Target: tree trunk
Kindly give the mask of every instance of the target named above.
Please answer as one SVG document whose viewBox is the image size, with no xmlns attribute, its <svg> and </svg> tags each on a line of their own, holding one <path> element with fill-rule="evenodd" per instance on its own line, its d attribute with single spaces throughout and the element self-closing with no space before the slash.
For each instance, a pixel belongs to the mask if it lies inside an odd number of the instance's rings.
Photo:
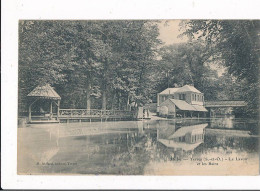
<svg viewBox="0 0 260 194">
<path fill-rule="evenodd" d="M 87 110 L 90 110 L 91 108 L 91 96 L 90 95 L 91 91 L 89 90 L 91 90 L 91 86 L 90 83 L 87 83 L 86 92 L 87 92 L 86 96 L 87 100 Z"/>
<path fill-rule="evenodd" d="M 127 105 L 126 109 L 128 112 L 129 108 L 129 99 L 130 101 L 129 97 L 129 93 L 127 96 Z"/>
<path fill-rule="evenodd" d="M 108 60 L 109 59 L 105 58 L 104 67 L 105 68 L 103 73 L 102 88 L 102 110 L 106 110 L 106 106 L 107 102 L 105 101 L 107 101 L 106 97 L 107 89 L 107 81 L 109 80 L 108 73 L 109 65 Z M 105 41 L 106 43 L 106 38 Z"/>
<path fill-rule="evenodd" d="M 106 89 L 103 89 L 102 94 L 102 110 L 106 110 Z"/>
<path fill-rule="evenodd" d="M 112 104 L 112 108 L 110 109 L 114 110 L 115 108 L 116 96 L 116 92 L 114 92 Z"/>
<path fill-rule="evenodd" d="M 117 95 L 118 109 L 119 110 L 121 110 L 120 101 L 120 93 L 118 91 Z"/>
</svg>

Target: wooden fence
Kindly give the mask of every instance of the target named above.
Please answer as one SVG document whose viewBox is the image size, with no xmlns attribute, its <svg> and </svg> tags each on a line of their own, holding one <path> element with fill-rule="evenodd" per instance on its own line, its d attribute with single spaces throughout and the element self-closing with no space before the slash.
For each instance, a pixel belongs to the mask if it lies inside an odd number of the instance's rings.
<svg viewBox="0 0 260 194">
<path fill-rule="evenodd" d="M 60 109 L 58 113 L 58 118 L 61 119 L 69 119 L 78 118 L 132 118 L 132 120 L 135 116 L 135 112 L 133 111 L 112 110 L 107 110 L 89 109 Z"/>
</svg>

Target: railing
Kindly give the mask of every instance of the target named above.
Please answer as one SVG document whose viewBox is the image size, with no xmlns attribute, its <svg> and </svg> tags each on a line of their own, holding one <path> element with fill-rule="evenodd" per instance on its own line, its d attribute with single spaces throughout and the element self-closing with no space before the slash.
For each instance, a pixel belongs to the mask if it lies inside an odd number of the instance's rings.
<svg viewBox="0 0 260 194">
<path fill-rule="evenodd" d="M 83 117 L 92 117 L 109 118 L 119 117 L 123 118 L 128 117 L 133 117 L 135 113 L 136 112 L 131 111 L 113 110 L 107 110 L 89 109 L 60 109 L 59 112 L 59 117 L 62 118 L 66 117 L 67 118 L 78 117 L 76 118 Z"/>
</svg>

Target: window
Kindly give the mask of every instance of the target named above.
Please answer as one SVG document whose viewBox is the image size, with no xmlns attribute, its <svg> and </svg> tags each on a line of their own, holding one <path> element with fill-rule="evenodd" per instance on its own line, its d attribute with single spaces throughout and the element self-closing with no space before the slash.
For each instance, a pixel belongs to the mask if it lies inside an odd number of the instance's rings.
<svg viewBox="0 0 260 194">
<path fill-rule="evenodd" d="M 195 99 L 194 99 L 196 102 L 196 94 L 194 94 Z"/>
<path fill-rule="evenodd" d="M 163 102 L 165 101 L 165 96 L 161 96 L 162 103 Z"/>
<path fill-rule="evenodd" d="M 185 100 L 186 96 L 185 94 L 179 94 L 179 99 L 181 100 Z"/>
</svg>

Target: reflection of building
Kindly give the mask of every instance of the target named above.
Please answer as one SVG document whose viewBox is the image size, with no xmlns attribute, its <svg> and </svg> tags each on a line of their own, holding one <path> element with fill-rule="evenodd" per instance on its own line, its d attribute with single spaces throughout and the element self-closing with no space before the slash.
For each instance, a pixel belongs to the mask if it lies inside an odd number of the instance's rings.
<svg viewBox="0 0 260 194">
<path fill-rule="evenodd" d="M 194 87 L 189 85 L 185 85 L 185 86 L 178 88 L 168 88 L 158 94 L 157 99 L 157 113 L 158 113 L 163 116 L 171 116 L 175 117 L 178 115 L 184 116 L 182 117 L 191 116 L 195 112 L 198 117 L 199 113 L 203 113 L 207 112 L 207 109 L 205 109 L 204 104 L 204 94 L 202 93 Z"/>
<path fill-rule="evenodd" d="M 215 119 L 213 118 L 210 123 L 210 126 L 208 127 L 215 129 L 213 128 L 220 129 L 230 129 L 234 128 L 234 122 L 232 118 L 221 118 Z"/>
<path fill-rule="evenodd" d="M 204 142 L 204 130 L 207 125 L 208 124 L 198 124 L 200 125 L 195 125 L 182 127 L 180 128 L 175 132 L 166 138 L 161 138 L 161 136 L 164 136 L 159 133 L 158 136 L 158 141 L 168 148 L 180 149 L 186 151 L 194 150 L 197 147 L 202 143 Z"/>
</svg>

